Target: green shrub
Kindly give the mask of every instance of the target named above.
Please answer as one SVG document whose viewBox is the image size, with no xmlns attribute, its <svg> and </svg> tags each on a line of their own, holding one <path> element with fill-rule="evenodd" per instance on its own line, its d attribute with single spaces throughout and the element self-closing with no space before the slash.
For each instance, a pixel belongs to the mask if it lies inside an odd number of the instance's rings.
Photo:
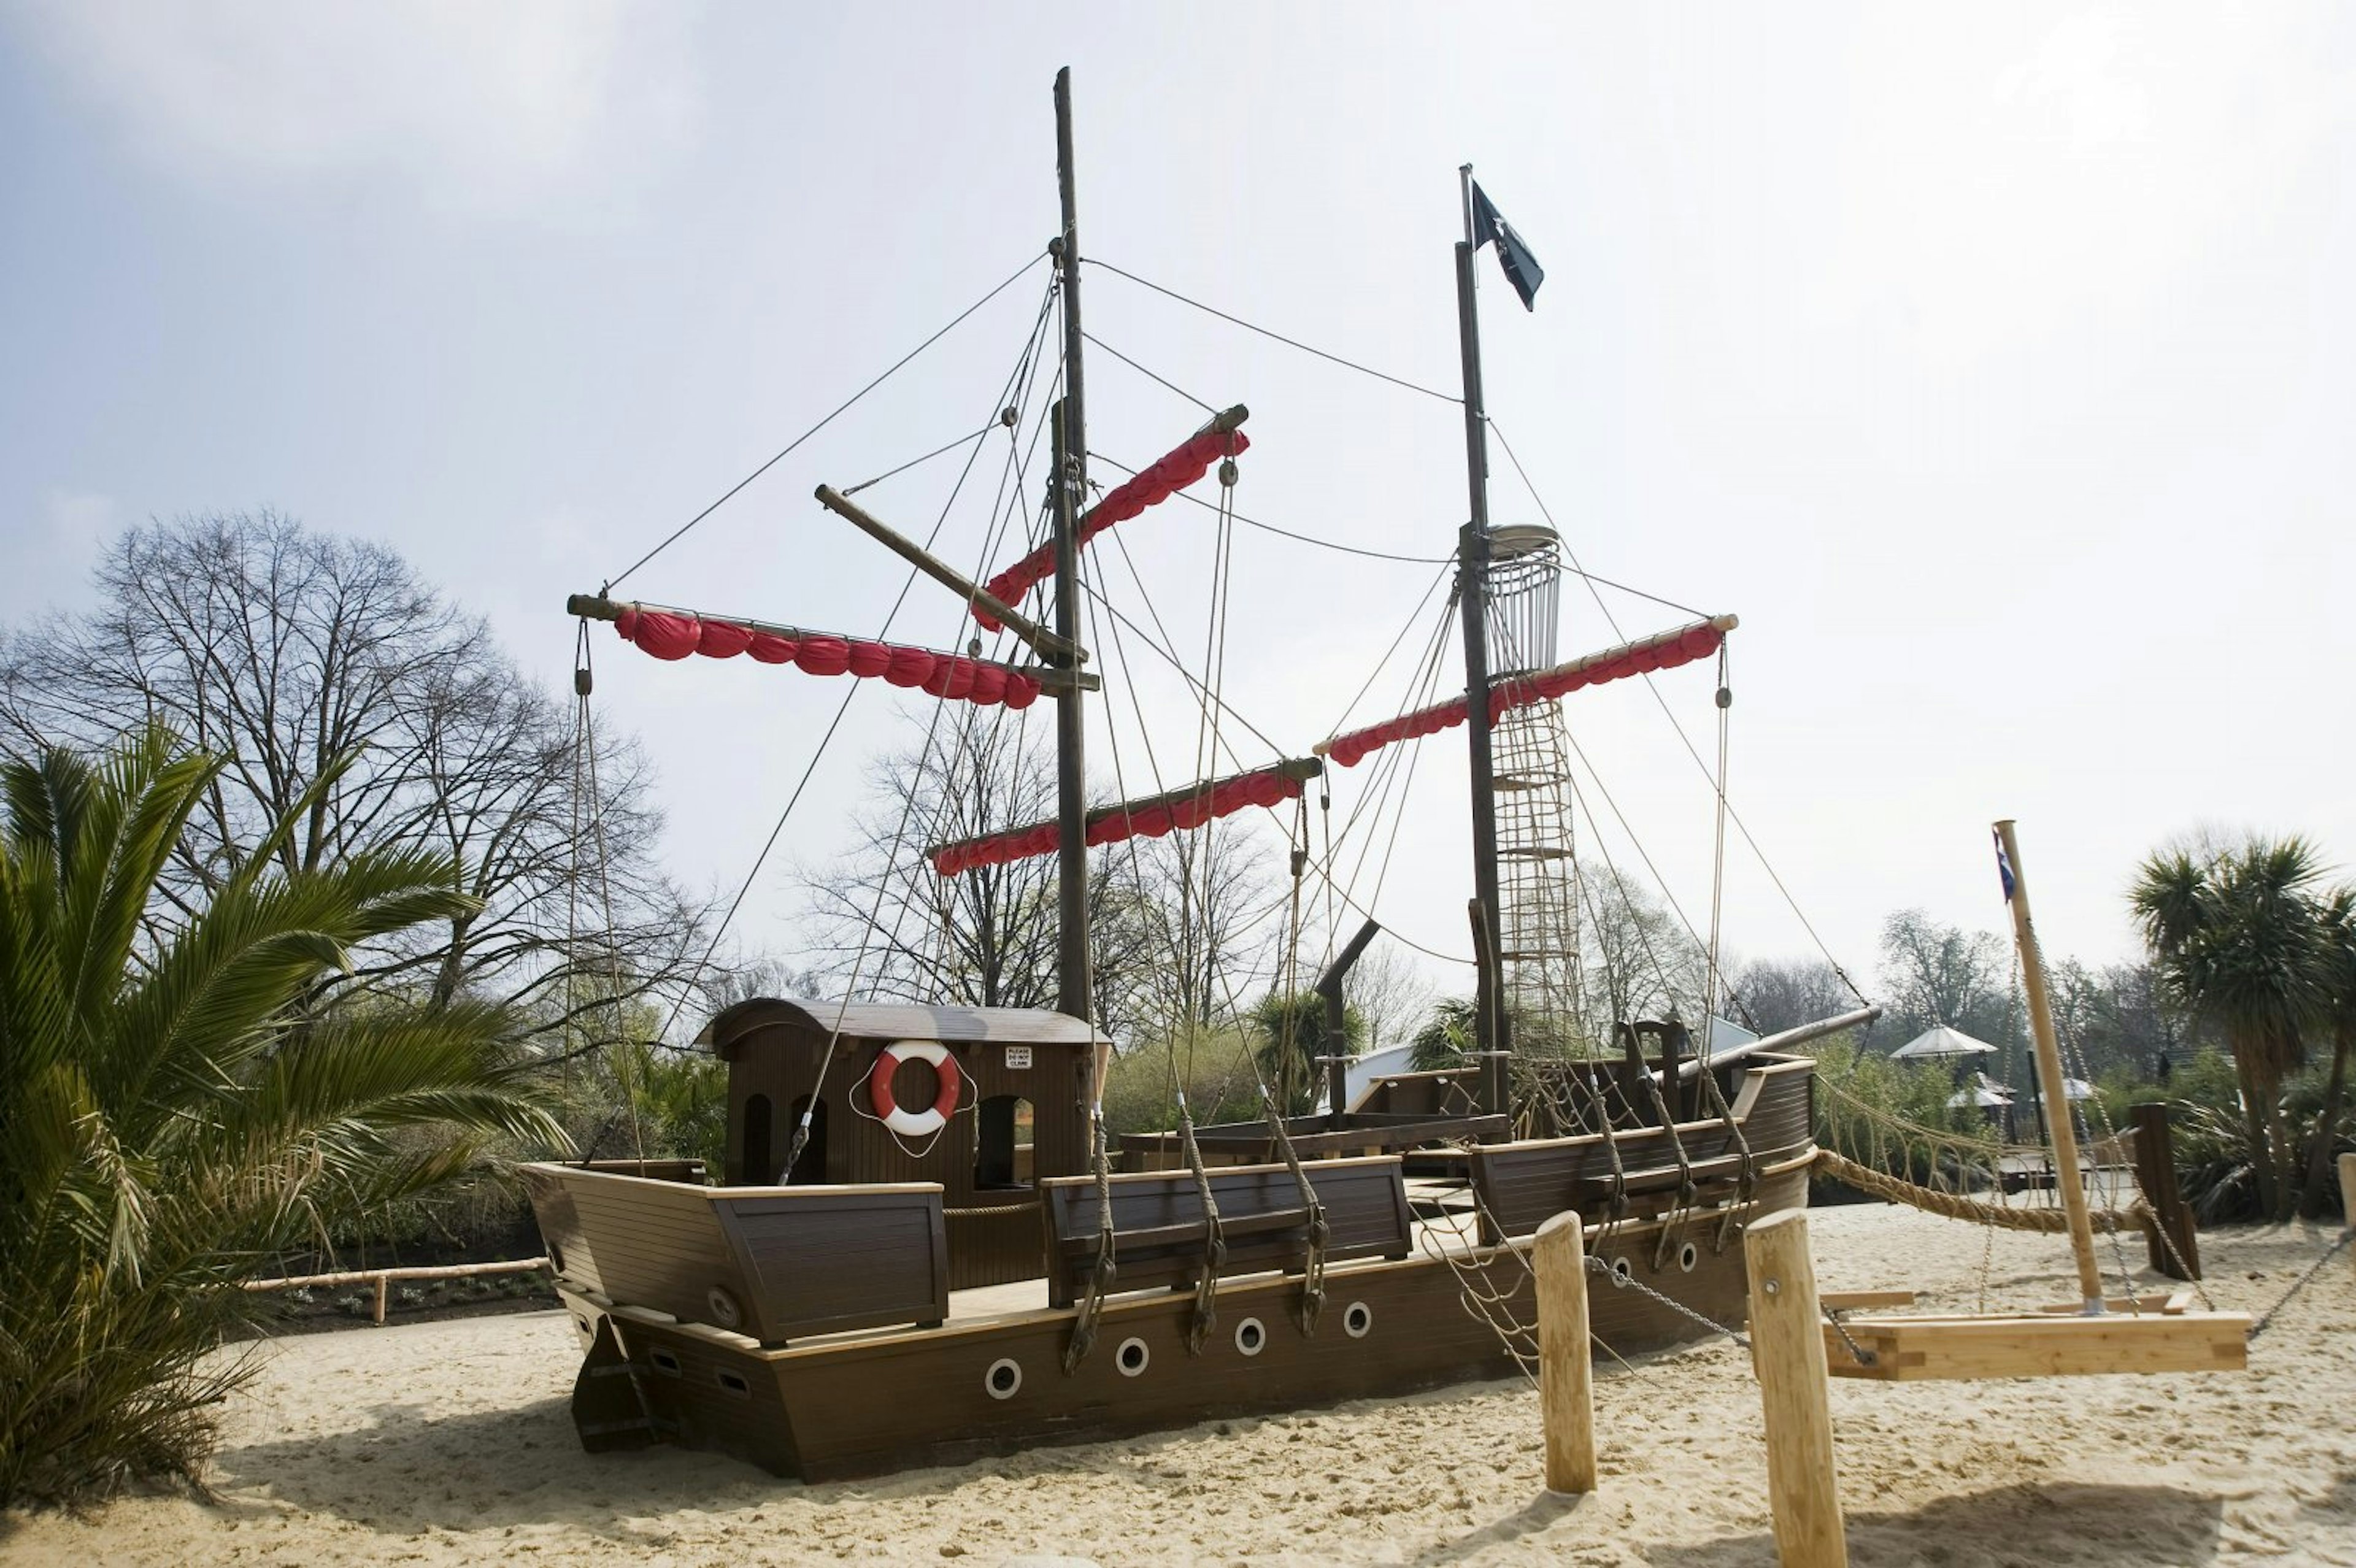
<svg viewBox="0 0 2356 1568">
<path fill-rule="evenodd" d="M 59 751 L 0 766 L 0 1503 L 99 1496 L 141 1476 L 198 1480 L 220 1397 L 249 1375 L 249 1362 L 209 1359 L 231 1326 L 272 1310 L 265 1297 L 233 1287 L 262 1262 L 358 1215 L 409 1200 L 474 1167 L 493 1135 L 532 1142 L 559 1136 L 504 1043 L 508 1022 L 498 1009 L 462 1001 L 426 1010 L 381 997 L 329 1005 L 355 950 L 471 911 L 457 867 L 438 855 L 377 849 L 327 867 L 283 869 L 274 852 L 342 769 L 335 766 L 246 856 L 218 860 L 210 904 L 184 913 L 156 901 L 156 880 L 220 761 L 175 753 L 166 736 L 151 732 L 98 764 Z"/>
</svg>

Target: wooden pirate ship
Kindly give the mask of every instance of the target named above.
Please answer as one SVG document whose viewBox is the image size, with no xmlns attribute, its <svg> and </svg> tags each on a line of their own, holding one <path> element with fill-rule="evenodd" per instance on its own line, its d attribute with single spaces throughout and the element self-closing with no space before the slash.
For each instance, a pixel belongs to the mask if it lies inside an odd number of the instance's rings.
<svg viewBox="0 0 2356 1568">
<path fill-rule="evenodd" d="M 1101 684 L 1081 645 L 1077 569 L 1088 540 L 1213 473 L 1231 487 L 1246 411 L 1220 412 L 1163 459 L 1088 503 L 1068 75 L 1056 80 L 1062 223 L 1051 248 L 1064 336 L 1045 542 L 982 584 L 829 487 L 818 499 L 958 595 L 1010 653 L 960 654 L 581 594 L 568 605 L 660 658 L 740 656 L 813 675 L 877 679 L 938 699 L 1021 711 L 1044 695 L 1055 706 L 1057 815 L 931 846 L 933 875 L 981 876 L 1023 857 L 1056 856 L 1060 988 L 1055 1010 L 760 999 L 728 1007 L 700 1038 L 728 1064 L 727 1166 L 715 1185 L 685 1162 L 537 1163 L 523 1172 L 584 1355 L 572 1404 L 584 1444 L 598 1451 L 669 1443 L 737 1455 L 783 1475 L 840 1477 L 1513 1373 L 1532 1314 L 1527 1241 L 1547 1216 L 1577 1209 L 1614 1288 L 1595 1293 L 1595 1337 L 1622 1353 L 1690 1339 L 1742 1310 L 1744 1223 L 1804 1203 L 1813 1147 L 1812 1061 L 1788 1048 L 1870 1016 L 1865 1011 L 1715 1053 L 1676 1022 L 1620 1021 L 1604 1055 L 1558 1050 L 1565 939 L 1559 699 L 1580 687 L 1711 657 L 1734 623 L 1722 616 L 1569 660 L 1552 656 L 1552 534 L 1489 526 L 1472 267 L 1478 245 L 1506 231 L 1466 180 L 1467 238 L 1456 247 L 1472 510 L 1457 543 L 1464 691 L 1335 736 L 1308 754 L 1090 810 L 1083 791 L 1083 703 Z M 1394 1073 L 1351 1095 L 1344 1061 L 1328 1060 L 1323 1109 L 1302 1115 L 1262 1086 L 1262 1119 L 1198 1127 L 1180 1099 L 1177 1132 L 1108 1139 L 1100 1104 L 1111 1043 L 1096 1027 L 1085 894 L 1089 852 L 1297 800 L 1323 772 L 1460 725 L 1472 745 L 1476 1050 L 1454 1071 Z M 1330 964 L 1316 989 L 1338 1025 L 1344 980 L 1373 923 Z M 1042 584 L 1052 586 L 1052 626 L 1022 608 Z"/>
</svg>

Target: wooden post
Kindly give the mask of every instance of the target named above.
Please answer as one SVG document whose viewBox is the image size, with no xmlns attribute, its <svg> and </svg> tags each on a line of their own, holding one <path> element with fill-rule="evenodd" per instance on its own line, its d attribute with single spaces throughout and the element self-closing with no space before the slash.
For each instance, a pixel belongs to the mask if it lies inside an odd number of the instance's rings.
<svg viewBox="0 0 2356 1568">
<path fill-rule="evenodd" d="M 1071 73 L 1068 67 L 1059 69 L 1054 86 L 1061 225 L 1050 250 L 1058 272 L 1065 336 L 1063 362 L 1064 396 L 1051 413 L 1055 577 L 1053 586 L 1054 632 L 1072 650 L 1079 646 L 1078 526 L 1087 502 L 1087 441 L 1086 422 L 1080 259 L 1077 231 Z M 1055 693 L 1058 871 L 1058 1011 L 1090 1023 L 1096 1017 L 1092 951 L 1089 944 L 1083 691 L 1076 686 Z"/>
<path fill-rule="evenodd" d="M 2356 1152 L 2340 1155 L 2338 1161 L 2338 1171 L 2343 1205 L 2343 1218 L 2346 1228 L 2356 1231 Z"/>
<path fill-rule="evenodd" d="M 1533 1250 L 1537 1289 L 1546 1486 L 1550 1492 L 1589 1494 L 1597 1488 L 1597 1461 L 1593 1430 L 1589 1306 L 1586 1289 L 1582 1221 L 1572 1210 L 1547 1219 L 1537 1231 Z"/>
<path fill-rule="evenodd" d="M 2149 1267 L 2172 1278 L 2198 1281 L 2201 1275 L 2193 1215 L 2181 1198 L 2178 1184 L 2166 1104 L 2147 1102 L 2130 1108 L 2137 1182 L 2152 1212 L 2146 1227 Z"/>
<path fill-rule="evenodd" d="M 1465 238 L 1455 246 L 1454 263 L 1458 299 L 1469 503 L 1467 519 L 1459 531 L 1457 587 L 1460 600 L 1465 680 L 1475 928 L 1488 934 L 1485 947 L 1476 936 L 1476 1039 L 1481 1056 L 1482 1110 L 1490 1113 L 1510 1113 L 1511 1021 L 1505 1009 L 1502 914 L 1494 798 L 1494 773 L 1489 701 L 1491 677 L 1488 644 L 1488 579 L 1492 556 L 1487 490 L 1486 423 L 1474 279 L 1477 240 L 1472 197 L 1472 165 L 1459 168 Z"/>
<path fill-rule="evenodd" d="M 1773 1531 L 1783 1568 L 1847 1568 L 1847 1555 L 1837 1488 L 1829 1409 L 1827 1358 L 1804 1210 L 1774 1214 L 1746 1228 L 1744 1245 L 1750 1279 L 1750 1328 L 1755 1372 L 1761 1385 Z"/>
<path fill-rule="evenodd" d="M 378 1326 L 382 1326 L 386 1320 L 390 1281 L 386 1275 L 380 1273 L 375 1279 L 373 1297 L 373 1321 Z"/>
<path fill-rule="evenodd" d="M 2106 1310 L 2074 1132 L 2040 952 L 2034 932 L 2022 863 L 2011 819 L 1995 823 L 1995 834 L 2013 882 L 2008 897 L 2029 1008 L 2041 1098 L 2055 1158 L 2057 1182 L 2066 1214 L 2081 1288 L 2083 1310 L 2086 1316 L 2100 1316 Z"/>
</svg>

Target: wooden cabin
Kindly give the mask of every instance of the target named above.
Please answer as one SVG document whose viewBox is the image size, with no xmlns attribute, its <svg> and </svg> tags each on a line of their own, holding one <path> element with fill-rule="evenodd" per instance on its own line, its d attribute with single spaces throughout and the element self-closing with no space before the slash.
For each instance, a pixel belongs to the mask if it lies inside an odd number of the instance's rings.
<svg viewBox="0 0 2356 1568">
<path fill-rule="evenodd" d="M 759 998 L 736 1004 L 715 1017 L 699 1038 L 730 1066 L 725 1180 L 732 1186 L 938 1183 L 947 1222 L 951 1289 L 1040 1277 L 1046 1269 L 1037 1182 L 1089 1172 L 1088 1102 L 1096 1053 L 1111 1042 L 1081 1020 L 1044 1009 L 904 1006 Z M 811 1136 L 789 1174 L 783 1168 L 804 1111 L 811 1112 Z"/>
</svg>

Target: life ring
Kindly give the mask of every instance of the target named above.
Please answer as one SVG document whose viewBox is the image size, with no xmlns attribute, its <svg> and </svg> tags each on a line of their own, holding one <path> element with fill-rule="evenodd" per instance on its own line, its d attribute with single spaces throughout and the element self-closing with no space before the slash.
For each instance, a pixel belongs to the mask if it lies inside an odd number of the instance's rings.
<svg viewBox="0 0 2356 1568">
<path fill-rule="evenodd" d="M 907 1136 L 926 1136 L 939 1130 L 958 1109 L 962 1079 L 953 1058 L 943 1045 L 933 1042 L 902 1041 L 882 1050 L 868 1077 L 868 1093 L 874 1115 L 893 1132 Z M 893 1080 L 897 1069 L 905 1061 L 926 1061 L 935 1071 L 939 1084 L 935 1102 L 926 1110 L 912 1113 L 900 1107 L 894 1095 Z"/>
</svg>

